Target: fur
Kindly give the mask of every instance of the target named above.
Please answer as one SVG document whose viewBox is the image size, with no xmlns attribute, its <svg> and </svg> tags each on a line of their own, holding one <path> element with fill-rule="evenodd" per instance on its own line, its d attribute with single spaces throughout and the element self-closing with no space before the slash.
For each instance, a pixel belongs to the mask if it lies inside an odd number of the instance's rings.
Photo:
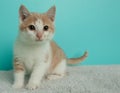
<svg viewBox="0 0 120 93">
<path fill-rule="evenodd" d="M 20 9 L 19 10 L 20 20 L 19 33 L 15 43 L 14 52 L 14 82 L 13 87 L 16 88 L 20 88 L 24 87 L 24 82 L 25 74 L 30 74 L 30 76 L 27 86 L 26 84 L 26 88 L 34 90 L 32 89 L 34 89 L 38 88 L 41 82 L 42 78 L 46 75 L 47 75 L 47 79 L 51 80 L 54 79 L 61 78 L 65 75 L 66 71 L 66 65 L 67 63 L 72 64 L 77 63 L 85 59 L 86 58 L 88 53 L 86 51 L 85 53 L 82 57 L 78 58 L 68 59 L 65 55 L 61 48 L 52 40 L 53 37 L 55 32 L 55 28 L 54 24 L 55 16 L 56 9 L 55 6 L 51 7 L 47 12 L 42 14 L 34 13 L 29 12 L 25 6 L 21 5 Z"/>
</svg>

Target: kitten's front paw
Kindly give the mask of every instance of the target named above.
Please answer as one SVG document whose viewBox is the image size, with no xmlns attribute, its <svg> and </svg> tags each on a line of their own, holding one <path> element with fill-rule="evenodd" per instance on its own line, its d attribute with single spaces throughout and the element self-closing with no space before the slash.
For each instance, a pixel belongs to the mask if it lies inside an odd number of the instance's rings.
<svg viewBox="0 0 120 93">
<path fill-rule="evenodd" d="M 13 84 L 12 87 L 16 89 L 24 88 L 22 87 L 25 85 L 20 84 Z"/>
<path fill-rule="evenodd" d="M 27 84 L 26 87 L 27 89 L 34 90 L 38 88 L 39 86 L 39 84 Z"/>
</svg>

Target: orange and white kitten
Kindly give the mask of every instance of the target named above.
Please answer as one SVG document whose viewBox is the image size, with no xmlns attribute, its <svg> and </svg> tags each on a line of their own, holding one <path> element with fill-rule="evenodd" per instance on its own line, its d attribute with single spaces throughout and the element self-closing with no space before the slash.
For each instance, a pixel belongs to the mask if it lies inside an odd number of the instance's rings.
<svg viewBox="0 0 120 93">
<path fill-rule="evenodd" d="M 14 82 L 13 87 L 16 88 L 21 88 L 24 86 L 24 82 L 25 74 L 30 74 L 30 76 L 27 86 L 26 84 L 26 88 L 30 89 L 34 89 L 38 88 L 43 77 L 46 75 L 49 80 L 60 78 L 61 78 L 65 75 L 66 69 L 66 63 L 71 64 L 77 63 L 85 59 L 86 58 L 88 53 L 86 51 L 83 56 L 78 58 L 74 58 L 68 59 L 65 55 L 61 48 L 52 40 L 53 37 L 55 32 L 55 28 L 54 25 L 56 8 L 55 6 L 51 7 L 46 13 L 42 13 L 42 14 L 30 12 L 24 7 L 26 6 L 21 5 L 19 11 L 20 20 L 19 33 L 17 39 L 15 43 L 14 52 Z"/>
</svg>

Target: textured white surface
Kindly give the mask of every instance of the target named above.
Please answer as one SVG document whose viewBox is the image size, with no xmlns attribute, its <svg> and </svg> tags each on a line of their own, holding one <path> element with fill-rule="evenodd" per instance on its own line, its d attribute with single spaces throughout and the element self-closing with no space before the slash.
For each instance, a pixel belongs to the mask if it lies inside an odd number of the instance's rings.
<svg viewBox="0 0 120 93">
<path fill-rule="evenodd" d="M 69 72 L 67 76 L 61 79 L 49 81 L 48 80 L 44 80 L 42 86 L 38 89 L 31 91 L 33 90 L 29 90 L 22 88 L 24 89 L 13 89 L 12 86 L 13 79 L 13 75 L 12 71 L 0 71 L 0 93 L 120 93 L 120 65 L 112 65 L 110 66 L 88 66 L 70 67 L 68 68 L 68 72 Z"/>
</svg>

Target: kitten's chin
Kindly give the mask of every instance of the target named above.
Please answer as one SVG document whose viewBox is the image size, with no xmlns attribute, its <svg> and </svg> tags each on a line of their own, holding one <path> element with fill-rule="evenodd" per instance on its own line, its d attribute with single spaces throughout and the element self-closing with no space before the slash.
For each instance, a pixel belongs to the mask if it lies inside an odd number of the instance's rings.
<svg viewBox="0 0 120 93">
<path fill-rule="evenodd" d="M 42 39 L 37 39 L 34 41 L 41 42 L 45 40 Z"/>
<path fill-rule="evenodd" d="M 35 42 L 39 44 L 42 44 L 50 42 L 50 40 L 36 40 Z"/>
<path fill-rule="evenodd" d="M 39 45 L 45 44 L 50 42 L 52 40 L 35 40 L 34 42 L 32 41 L 34 44 Z"/>
</svg>

